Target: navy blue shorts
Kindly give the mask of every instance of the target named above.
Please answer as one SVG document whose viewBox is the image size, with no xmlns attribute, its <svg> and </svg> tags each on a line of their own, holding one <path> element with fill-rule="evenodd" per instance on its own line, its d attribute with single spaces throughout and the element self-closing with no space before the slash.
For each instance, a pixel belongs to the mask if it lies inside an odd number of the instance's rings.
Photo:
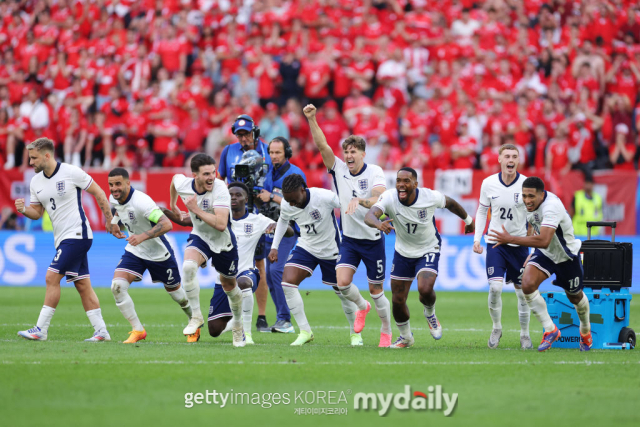
<svg viewBox="0 0 640 427">
<path fill-rule="evenodd" d="M 583 286 L 583 268 L 579 257 L 577 256 L 570 260 L 557 264 L 547 257 L 537 248 L 533 254 L 528 263 L 536 267 L 543 272 L 549 277 L 553 274 L 557 275 L 553 284 L 562 288 L 569 294 L 576 294 L 582 290 Z"/>
<path fill-rule="evenodd" d="M 227 295 L 224 291 L 221 284 L 215 284 L 214 291 L 212 298 L 211 298 L 209 311 L 208 320 L 209 321 L 220 318 L 229 317 L 233 317 L 230 307 Z"/>
<path fill-rule="evenodd" d="M 192 248 L 196 250 L 205 258 L 205 262 L 211 259 L 212 261 L 212 265 L 220 275 L 229 278 L 235 278 L 237 274 L 238 262 L 237 246 L 234 244 L 231 250 L 225 252 L 215 253 L 210 249 L 209 245 L 198 236 L 190 233 L 188 240 L 188 244 L 186 249 Z"/>
<path fill-rule="evenodd" d="M 523 271 L 524 273 L 524 264 L 529 254 L 528 248 L 520 246 L 515 247 L 506 245 L 500 245 L 494 249 L 493 244 L 487 244 L 486 266 L 488 281 L 502 281 L 506 273 L 506 279 L 505 283 L 512 283 L 520 287 Z"/>
<path fill-rule="evenodd" d="M 47 270 L 60 274 L 65 275 L 67 279 L 67 283 L 72 282 L 89 277 L 89 270 L 87 254 L 92 245 L 92 239 L 67 239 L 62 241 L 56 249 L 56 254 Z"/>
<path fill-rule="evenodd" d="M 251 279 L 252 286 L 252 290 L 254 294 L 257 289 L 260 280 L 260 276 L 259 271 L 256 267 L 252 269 L 246 270 L 242 272 L 237 275 L 236 280 L 241 278 L 242 277 L 247 277 L 250 281 Z"/>
<path fill-rule="evenodd" d="M 172 252 L 170 257 L 164 261 L 158 262 L 143 259 L 125 250 L 115 271 L 120 271 L 128 273 L 136 277 L 135 281 L 140 281 L 145 271 L 148 269 L 152 280 L 155 283 L 159 282 L 164 284 L 166 288 L 170 289 L 179 286 L 181 282 L 181 278 L 175 257 Z"/>
<path fill-rule="evenodd" d="M 361 239 L 356 239 L 345 236 L 343 236 L 337 263 L 336 268 L 345 267 L 351 268 L 356 272 L 361 260 L 365 265 L 369 283 L 380 284 L 384 283 L 386 259 L 384 236 L 376 241 Z"/>
<path fill-rule="evenodd" d="M 322 277 L 322 282 L 327 285 L 333 286 L 337 286 L 336 267 L 336 259 L 330 260 L 320 259 L 311 254 L 307 251 L 297 245 L 291 253 L 284 267 L 295 267 L 307 271 L 311 276 L 317 266 L 320 266 Z"/>
<path fill-rule="evenodd" d="M 419 258 L 408 258 L 401 255 L 395 250 L 390 276 L 391 279 L 406 281 L 413 281 L 420 272 L 425 271 L 431 272 L 437 275 L 440 253 L 428 253 Z"/>
</svg>

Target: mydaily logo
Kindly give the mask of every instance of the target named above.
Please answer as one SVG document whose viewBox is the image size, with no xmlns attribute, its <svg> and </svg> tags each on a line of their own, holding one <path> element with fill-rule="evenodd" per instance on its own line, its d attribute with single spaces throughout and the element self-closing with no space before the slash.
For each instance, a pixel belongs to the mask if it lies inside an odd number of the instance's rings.
<svg viewBox="0 0 640 427">
<path fill-rule="evenodd" d="M 403 393 L 356 393 L 354 397 L 354 410 L 377 410 L 380 416 L 386 416 L 392 406 L 398 410 L 409 410 L 424 411 L 428 410 L 443 411 L 444 416 L 450 416 L 457 405 L 458 393 L 449 394 L 442 391 L 442 386 L 439 385 L 426 387 L 427 393 L 420 391 L 411 392 L 411 386 L 405 385 Z"/>
</svg>

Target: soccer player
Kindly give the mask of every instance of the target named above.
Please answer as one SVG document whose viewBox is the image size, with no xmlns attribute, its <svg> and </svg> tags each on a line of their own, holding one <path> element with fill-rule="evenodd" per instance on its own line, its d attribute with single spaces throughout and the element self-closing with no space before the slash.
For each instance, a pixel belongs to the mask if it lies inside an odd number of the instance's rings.
<svg viewBox="0 0 640 427">
<path fill-rule="evenodd" d="M 152 199 L 146 194 L 131 187 L 128 172 L 122 168 L 116 168 L 109 172 L 108 182 L 111 194 L 110 202 L 116 212 L 112 221 L 116 225 L 120 220 L 129 233 L 125 251 L 114 273 L 111 288 L 118 308 L 131 325 L 132 329 L 124 343 L 134 343 L 146 338 L 147 333 L 137 315 L 133 300 L 127 291 L 132 282 L 141 280 L 144 272 L 149 270 L 153 282 L 161 282 L 173 300 L 178 303 L 190 320 L 192 311 L 181 283 L 180 274 L 174 252 L 164 235 L 174 227 Z"/>
<path fill-rule="evenodd" d="M 492 210 L 489 230 L 500 230 L 503 225 L 514 236 L 525 236 L 527 231 L 526 210 L 522 197 L 522 184 L 526 178 L 517 172 L 520 158 L 518 148 L 510 143 L 500 147 L 498 160 L 502 171 L 484 179 L 481 187 L 479 205 L 475 220 L 475 232 L 473 249 L 475 253 L 482 254 L 483 250 L 481 239 L 486 225 L 488 209 Z M 494 325 L 488 341 L 488 348 L 497 348 L 502 334 L 501 316 L 502 312 L 502 300 L 501 295 L 506 273 L 506 284 L 513 284 L 518 302 L 519 319 L 521 328 L 520 335 L 521 349 L 532 349 L 529 329 L 530 311 L 521 288 L 521 279 L 526 259 L 529 253 L 528 248 L 516 245 L 502 245 L 494 248 L 495 242 L 490 237 L 486 236 L 487 247 L 486 264 L 489 285 L 488 308 Z"/>
<path fill-rule="evenodd" d="M 298 288 L 302 281 L 313 274 L 314 269 L 319 265 L 322 275 L 322 282 L 333 287 L 337 292 L 336 263 L 339 253 L 340 236 L 333 209 L 341 207 L 337 194 L 325 189 L 315 188 L 308 188 L 302 176 L 295 173 L 286 177 L 283 182 L 283 199 L 271 250 L 268 256 L 269 262 L 276 262 L 279 258 L 278 249 L 290 221 L 295 221 L 300 228 L 300 237 L 297 245 L 289 256 L 285 265 L 282 284 L 288 306 L 300 329 L 299 337 L 290 345 L 300 346 L 313 340 L 314 337 L 304 311 L 304 304 Z M 362 345 L 362 337 L 351 329 L 351 345 Z M 346 313 L 348 320 L 354 313 Z"/>
<path fill-rule="evenodd" d="M 351 285 L 355 273 L 361 261 L 365 264 L 370 294 L 382 323 L 379 347 L 387 347 L 391 346 L 390 304 L 383 291 L 386 260 L 384 235 L 379 231 L 364 225 L 364 218 L 368 210 L 386 189 L 384 171 L 378 166 L 364 163 L 366 143 L 362 137 L 354 135 L 347 138 L 342 144 L 344 161 L 335 156 L 316 120 L 316 107 L 308 104 L 303 110 L 309 122 L 313 138 L 322 156 L 324 164 L 332 176 L 340 200 L 341 208 L 342 241 L 337 267 L 337 282 L 346 312 L 354 310 L 350 307 L 354 303 L 357 309 L 354 319 L 349 319 L 355 332 L 361 332 L 365 325 L 365 319 L 370 309 L 370 303 L 363 298 L 356 286 Z"/>
<path fill-rule="evenodd" d="M 36 173 L 30 183 L 30 206 L 25 206 L 25 199 L 16 199 L 15 204 L 17 211 L 34 220 L 40 219 L 45 209 L 52 221 L 56 254 L 46 273 L 46 290 L 44 304 L 35 327 L 18 333 L 21 337 L 32 340 L 46 340 L 51 320 L 60 299 L 60 280 L 66 275 L 67 283 L 73 282 L 81 298 L 84 309 L 95 331 L 93 336 L 85 341 L 95 342 L 109 341 L 110 337 L 102 316 L 98 298 L 91 286 L 87 256 L 93 240 L 92 230 L 83 208 L 81 197 L 83 189 L 94 196 L 106 219 L 106 229 L 118 237 L 124 237 L 117 226 L 111 224 L 112 215 L 105 193 L 83 169 L 64 163 L 57 162 L 54 158 L 54 142 L 47 138 L 39 138 L 27 146 L 29 161 Z"/>
<path fill-rule="evenodd" d="M 436 293 L 433 288 L 437 277 L 439 258 L 441 247 L 441 239 L 435 224 L 434 212 L 436 208 L 446 208 L 465 221 L 465 233 L 474 232 L 474 221 L 457 202 L 437 191 L 425 188 L 418 188 L 417 173 L 413 168 L 404 167 L 397 172 L 396 189 L 386 190 L 365 216 L 365 224 L 387 234 L 394 229 L 396 233 L 395 252 L 391 270 L 392 306 L 394 318 L 401 335 L 390 347 L 395 348 L 411 347 L 415 342 L 410 328 L 408 307 L 406 301 L 413 280 L 417 275 L 420 300 L 424 307 L 424 313 L 432 336 L 436 341 L 442 338 L 442 327 L 435 314 Z M 381 222 L 380 218 L 384 213 L 389 218 Z"/>
<path fill-rule="evenodd" d="M 491 230 L 488 235 L 496 242 L 495 246 L 511 244 L 536 248 L 529 258 L 526 264 L 522 280 L 522 289 L 530 309 L 543 326 L 545 331 L 538 351 L 547 351 L 561 335 L 560 331 L 550 318 L 546 304 L 538 290 L 541 283 L 555 273 L 556 277 L 554 284 L 564 289 L 569 300 L 574 304 L 580 320 L 580 351 L 589 351 L 592 345 L 592 336 L 590 330 L 590 313 L 588 297 L 582 292 L 583 284 L 583 270 L 579 253 L 581 246 L 581 241 L 575 237 L 571 218 L 560 199 L 555 195 L 545 190 L 544 183 L 539 177 L 529 177 L 522 183 L 522 195 L 527 211 L 527 220 L 530 225 L 530 235 L 522 237 L 510 234 L 504 226 L 499 230 Z"/>
<path fill-rule="evenodd" d="M 215 179 L 215 159 L 203 153 L 194 156 L 191 161 L 192 179 L 178 173 L 173 177 L 170 189 L 170 209 L 181 219 L 182 213 L 177 206 L 177 199 L 180 195 L 188 210 L 193 226 L 184 255 L 183 269 L 184 279 L 183 283 L 192 311 L 191 321 L 183 331 L 184 335 L 199 335 L 204 322 L 200 307 L 199 295 L 200 289 L 197 278 L 198 267 L 205 267 L 209 258 L 220 275 L 221 284 L 230 301 L 232 317 L 233 346 L 244 347 L 246 343 L 241 320 L 242 300 L 242 293 L 238 286 L 235 278 L 238 271 L 238 256 L 235 236 L 229 227 L 230 198 L 229 192 L 223 181 Z"/>
<path fill-rule="evenodd" d="M 254 258 L 255 249 L 263 233 L 274 233 L 276 222 L 263 215 L 250 213 L 247 208 L 249 189 L 244 183 L 234 182 L 228 185 L 230 195 L 232 215 L 231 219 L 232 229 L 237 240 L 239 261 L 239 273 L 236 279 L 239 286 L 243 293 L 242 309 L 243 313 L 243 325 L 247 344 L 254 344 L 250 331 L 254 304 L 253 294 L 257 289 L 260 277 L 259 272 L 255 267 Z M 215 282 L 214 294 L 211 300 L 208 321 L 208 328 L 211 336 L 216 337 L 226 330 L 227 325 L 232 316 L 227 297 L 223 290 L 218 278 Z M 189 217 L 180 219 L 172 212 L 167 209 L 162 209 L 170 219 L 180 225 L 187 226 L 193 226 Z M 292 236 L 295 232 L 289 227 L 284 235 Z"/>
</svg>

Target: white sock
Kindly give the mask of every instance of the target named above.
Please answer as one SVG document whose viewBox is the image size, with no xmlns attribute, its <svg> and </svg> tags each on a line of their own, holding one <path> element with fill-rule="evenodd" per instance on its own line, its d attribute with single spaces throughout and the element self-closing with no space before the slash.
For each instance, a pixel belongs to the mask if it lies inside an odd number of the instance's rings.
<svg viewBox="0 0 640 427">
<path fill-rule="evenodd" d="M 493 329 L 497 329 L 502 330 L 501 320 L 502 308 L 502 299 L 501 297 L 503 285 L 503 281 L 494 280 L 489 282 L 490 289 L 488 295 L 488 303 L 489 311 L 493 324 Z"/>
<path fill-rule="evenodd" d="M 517 297 L 518 303 L 519 322 L 520 322 L 521 329 L 520 336 L 529 336 L 529 332 L 530 316 L 531 311 L 528 305 L 523 292 L 522 289 L 515 288 L 515 292 Z"/>
<path fill-rule="evenodd" d="M 50 325 L 50 323 L 56 309 L 45 305 L 44 305 L 41 310 L 36 326 L 40 328 L 42 332 L 47 332 Z"/>
<path fill-rule="evenodd" d="M 580 320 L 580 333 L 584 335 L 588 334 L 590 331 L 590 309 L 589 302 L 587 297 L 583 292 L 583 296 L 578 304 L 574 304 Z"/>
<path fill-rule="evenodd" d="M 192 317 L 192 310 L 190 305 L 185 291 L 182 286 L 176 290 L 168 291 L 168 293 L 175 302 L 179 304 L 182 309 L 189 319 Z"/>
<path fill-rule="evenodd" d="M 243 293 L 237 285 L 230 291 L 224 291 L 229 300 L 229 304 L 232 312 L 233 317 L 231 321 L 233 327 L 235 327 L 242 324 L 242 313 Z"/>
<path fill-rule="evenodd" d="M 122 278 L 113 278 L 111 289 L 115 299 L 116 305 L 119 309 L 124 317 L 128 320 L 131 325 L 133 330 L 140 331 L 145 330 L 139 319 L 135 310 L 134 302 L 133 301 L 128 293 L 129 282 Z"/>
<path fill-rule="evenodd" d="M 529 307 L 538 320 L 542 325 L 546 333 L 547 332 L 551 332 L 556 328 L 548 313 L 546 303 L 538 291 L 537 290 L 531 294 L 525 294 L 525 298 Z"/>
<path fill-rule="evenodd" d="M 373 300 L 375 305 L 376 311 L 380 319 L 382 324 L 380 332 L 386 334 L 391 334 L 390 315 L 390 303 L 383 292 L 382 292 L 378 294 L 370 294 Z"/>
<path fill-rule="evenodd" d="M 410 338 L 412 335 L 410 325 L 410 321 L 408 320 L 405 322 L 399 323 L 395 322 L 399 330 L 400 334 L 403 338 Z"/>
<path fill-rule="evenodd" d="M 306 317 L 304 310 L 304 304 L 297 286 L 283 282 L 282 285 L 285 296 L 285 298 L 291 313 L 298 324 L 299 329 L 311 333 L 311 329 Z"/>
<path fill-rule="evenodd" d="M 349 286 L 342 287 L 338 287 L 341 293 L 349 300 L 355 303 L 358 310 L 365 310 L 367 307 L 367 303 L 360 293 L 356 286 L 352 284 L 347 285 Z"/>
<path fill-rule="evenodd" d="M 428 306 L 423 304 L 424 308 L 424 313 L 425 317 L 430 317 L 434 315 L 435 315 L 435 304 L 432 306 Z"/>
<path fill-rule="evenodd" d="M 355 333 L 353 328 L 356 314 L 357 307 L 355 303 L 349 300 L 339 291 L 335 291 L 336 295 L 340 298 L 342 306 L 343 311 L 348 321 L 350 328 L 350 335 Z"/>
<path fill-rule="evenodd" d="M 243 327 L 246 333 L 251 333 L 252 320 L 252 316 L 254 305 L 254 298 L 252 288 L 242 289 L 242 317 Z"/>
<path fill-rule="evenodd" d="M 196 262 L 192 260 L 185 260 L 183 264 L 183 286 L 192 311 L 192 317 L 197 318 L 202 318 L 202 315 L 199 298 L 200 288 L 197 277 L 198 266 Z"/>
<path fill-rule="evenodd" d="M 106 325 L 102 317 L 100 308 L 87 311 L 86 313 L 91 323 L 94 328 L 95 332 L 106 331 Z"/>
</svg>

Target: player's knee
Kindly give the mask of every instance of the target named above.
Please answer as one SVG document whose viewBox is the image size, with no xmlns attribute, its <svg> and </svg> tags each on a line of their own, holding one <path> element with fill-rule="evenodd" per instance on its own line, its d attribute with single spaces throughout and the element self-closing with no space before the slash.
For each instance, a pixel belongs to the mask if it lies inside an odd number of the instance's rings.
<svg viewBox="0 0 640 427">
<path fill-rule="evenodd" d="M 208 328 L 210 336 L 215 338 L 220 336 L 225 328 L 226 326 L 226 322 L 224 323 L 217 321 L 213 320 L 215 321 L 209 321 L 208 324 Z"/>
<path fill-rule="evenodd" d="M 185 260 L 183 264 L 183 272 L 185 281 L 193 281 L 195 278 L 197 273 L 198 267 L 197 263 L 193 260 Z"/>
<path fill-rule="evenodd" d="M 124 300 L 125 296 L 127 295 L 129 286 L 129 282 L 122 278 L 115 278 L 112 280 L 111 289 L 112 293 L 114 296 L 116 303 L 120 302 L 120 301 Z"/>
<path fill-rule="evenodd" d="M 396 294 L 392 296 L 392 304 L 395 305 L 402 305 L 406 304 L 406 296 L 397 294 Z"/>
<path fill-rule="evenodd" d="M 489 293 L 495 295 L 500 295 L 502 292 L 503 286 L 503 282 L 501 281 L 490 281 L 489 284 Z"/>
<path fill-rule="evenodd" d="M 237 283 L 238 287 L 242 290 L 252 288 L 253 283 L 252 282 L 249 278 L 245 277 L 242 277 L 237 279 Z"/>
</svg>

